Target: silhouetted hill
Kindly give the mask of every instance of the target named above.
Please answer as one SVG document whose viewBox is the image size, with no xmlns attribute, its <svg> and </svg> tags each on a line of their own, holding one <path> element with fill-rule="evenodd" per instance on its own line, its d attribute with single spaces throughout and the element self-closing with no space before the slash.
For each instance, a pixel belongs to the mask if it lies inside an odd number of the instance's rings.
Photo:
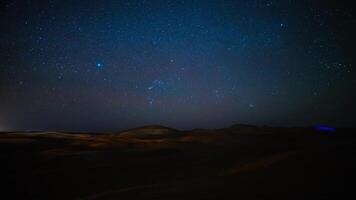
<svg viewBox="0 0 356 200">
<path fill-rule="evenodd" d="M 162 126 L 158 125 L 150 125 L 146 126 L 130 129 L 118 133 L 120 137 L 145 137 L 158 136 L 162 136 L 172 134 L 179 132 L 179 131 L 175 129 Z"/>
<path fill-rule="evenodd" d="M 113 134 L 68 133 L 56 132 L 24 132 L 0 134 L 0 175 L 5 186 L 1 188 L 0 199 L 146 199 L 289 199 L 354 199 L 353 184 L 356 178 L 355 171 L 356 138 L 351 129 L 339 129 L 335 131 L 316 131 L 311 128 L 263 127 L 238 124 L 227 128 L 215 130 L 197 129 L 183 131 L 156 125 L 140 127 Z"/>
</svg>

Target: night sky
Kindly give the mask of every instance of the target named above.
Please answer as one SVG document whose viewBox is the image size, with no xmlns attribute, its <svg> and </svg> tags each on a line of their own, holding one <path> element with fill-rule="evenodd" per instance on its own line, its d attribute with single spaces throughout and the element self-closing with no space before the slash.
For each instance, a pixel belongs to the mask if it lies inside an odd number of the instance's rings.
<svg viewBox="0 0 356 200">
<path fill-rule="evenodd" d="M 0 131 L 13 130 L 115 131 L 150 124 L 158 124 L 182 129 L 201 128 L 221 128 L 237 123 L 278 126 L 301 126 L 319 124 L 334 126 L 355 126 L 356 95 L 355 50 L 356 21 L 352 1 L 298 0 L 229 0 L 131 1 L 112 0 L 98 1 L 70 1 L 62 0 L 42 1 L 4 0 L 0 5 Z"/>
</svg>

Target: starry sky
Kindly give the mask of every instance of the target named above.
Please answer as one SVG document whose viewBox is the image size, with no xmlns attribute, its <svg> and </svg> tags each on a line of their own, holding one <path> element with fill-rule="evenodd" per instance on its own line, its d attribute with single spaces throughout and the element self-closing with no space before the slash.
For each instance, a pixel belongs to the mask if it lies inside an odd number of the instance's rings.
<svg viewBox="0 0 356 200">
<path fill-rule="evenodd" d="M 55 0 L 4 0 L 0 5 L 0 131 L 13 130 L 115 131 L 150 124 L 158 124 L 182 129 L 201 128 L 221 128 L 237 123 L 278 126 L 301 126 L 319 124 L 342 127 L 355 125 L 356 96 L 355 91 L 355 29 L 356 21 L 352 1 L 298 0 L 174 0 L 126 0 L 85 1 Z"/>
</svg>

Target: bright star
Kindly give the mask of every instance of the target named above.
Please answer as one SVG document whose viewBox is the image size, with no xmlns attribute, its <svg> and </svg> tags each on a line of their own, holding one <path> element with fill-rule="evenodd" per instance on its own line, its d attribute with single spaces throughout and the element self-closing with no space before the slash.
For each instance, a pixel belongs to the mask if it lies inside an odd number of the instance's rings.
<svg viewBox="0 0 356 200">
<path fill-rule="evenodd" d="M 103 66 L 103 64 L 101 63 L 97 63 L 96 66 L 97 68 L 101 69 Z"/>
</svg>

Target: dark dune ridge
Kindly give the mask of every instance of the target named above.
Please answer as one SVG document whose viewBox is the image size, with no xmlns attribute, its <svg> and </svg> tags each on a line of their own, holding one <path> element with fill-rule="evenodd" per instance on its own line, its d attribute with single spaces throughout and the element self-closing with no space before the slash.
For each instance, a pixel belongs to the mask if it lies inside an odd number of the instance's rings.
<svg viewBox="0 0 356 200">
<path fill-rule="evenodd" d="M 334 131 L 316 131 L 312 128 L 304 128 L 262 127 L 246 125 L 235 125 L 227 128 L 215 130 L 196 129 L 187 131 L 155 125 L 121 131 L 120 133 L 101 134 L 50 132 L 16 132 L 0 134 L 1 175 L 3 183 L 0 199 L 232 199 L 328 199 L 355 198 L 352 190 L 355 179 L 356 157 L 356 137 L 351 129 L 338 129 Z"/>
</svg>

